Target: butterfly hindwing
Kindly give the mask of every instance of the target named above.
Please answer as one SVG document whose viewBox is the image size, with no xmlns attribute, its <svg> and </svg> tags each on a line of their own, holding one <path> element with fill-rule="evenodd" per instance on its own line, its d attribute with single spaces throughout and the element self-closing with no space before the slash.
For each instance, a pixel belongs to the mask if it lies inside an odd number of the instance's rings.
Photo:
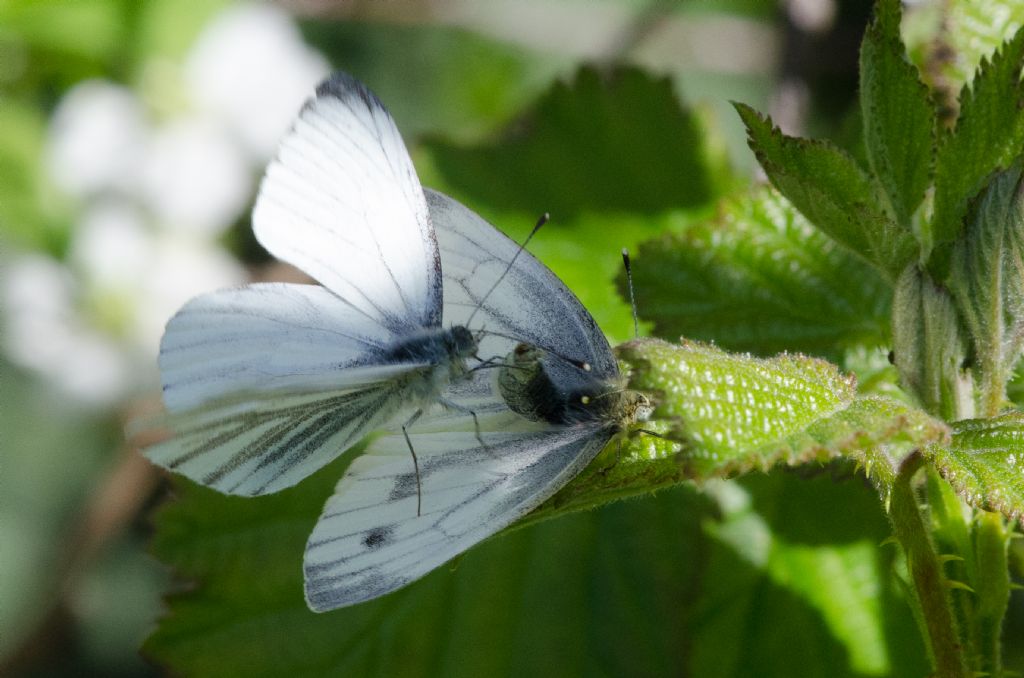
<svg viewBox="0 0 1024 678">
<path fill-rule="evenodd" d="M 608 440 L 599 427 L 496 429 L 483 421 L 485 447 L 479 444 L 472 420 L 463 414 L 460 427 L 447 420 L 437 430 L 417 433 L 412 439 L 419 459 L 423 514 L 418 516 L 415 477 L 408 449 L 403 436 L 388 436 L 374 441 L 370 449 L 352 463 L 324 510 L 308 542 L 304 562 L 307 601 L 312 609 L 322 611 L 367 600 L 405 585 L 504 528 L 543 502 L 595 456 Z"/>
<path fill-rule="evenodd" d="M 334 459 L 343 451 L 374 430 L 388 425 L 401 411 L 400 405 L 404 379 L 422 378 L 416 373 L 428 369 L 429 365 L 404 364 L 379 369 L 375 378 L 372 369 L 363 370 L 363 384 L 342 390 L 320 391 L 255 391 L 206 403 L 200 407 L 171 414 L 165 423 L 173 435 L 167 440 L 147 449 L 146 454 L 153 462 L 227 494 L 257 495 L 278 491 L 295 484 Z"/>
</svg>

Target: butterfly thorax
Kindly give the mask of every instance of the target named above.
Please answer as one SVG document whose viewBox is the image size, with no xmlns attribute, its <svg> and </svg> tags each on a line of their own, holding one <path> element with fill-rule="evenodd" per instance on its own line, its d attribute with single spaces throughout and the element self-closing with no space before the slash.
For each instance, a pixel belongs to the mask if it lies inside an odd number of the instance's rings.
<svg viewBox="0 0 1024 678">
<path fill-rule="evenodd" d="M 650 416 L 652 410 L 649 400 L 644 394 L 623 388 L 617 379 L 603 379 L 567 362 L 548 355 L 543 349 L 527 344 L 519 344 L 507 357 L 498 377 L 499 388 L 503 398 L 510 409 L 528 419 L 558 425 L 600 423 L 617 432 L 624 430 L 634 423 Z"/>
<path fill-rule="evenodd" d="M 438 392 L 451 381 L 461 377 L 468 372 L 466 360 L 477 352 L 477 341 L 466 327 L 454 326 L 448 329 L 432 328 L 405 337 L 391 345 L 383 356 L 383 361 L 390 364 L 411 363 L 420 363 L 429 365 L 430 374 L 428 378 L 420 381 L 420 390 L 424 391 L 423 395 Z"/>
</svg>

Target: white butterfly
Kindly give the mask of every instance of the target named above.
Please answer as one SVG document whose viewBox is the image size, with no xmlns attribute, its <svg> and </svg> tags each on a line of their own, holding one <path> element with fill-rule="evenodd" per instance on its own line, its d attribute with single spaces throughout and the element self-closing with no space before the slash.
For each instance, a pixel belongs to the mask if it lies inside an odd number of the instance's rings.
<svg viewBox="0 0 1024 678">
<path fill-rule="evenodd" d="M 260 284 L 204 295 L 188 303 L 169 322 L 161 345 L 160 360 L 165 404 L 173 416 L 176 438 L 147 452 L 152 461 L 230 494 L 259 495 L 289 487 L 326 464 L 374 429 L 404 424 L 416 410 L 437 400 L 446 383 L 467 373 L 466 359 L 477 351 L 476 339 L 462 326 L 442 327 L 440 264 L 437 243 L 422 190 L 393 120 L 374 95 L 347 75 L 338 75 L 324 82 L 302 111 L 263 180 L 253 215 L 254 234 L 268 251 L 306 271 L 324 285 Z"/>
<path fill-rule="evenodd" d="M 189 302 L 169 323 L 159 357 L 166 401 L 176 436 L 146 452 L 154 462 L 227 493 L 253 495 L 289 487 L 330 461 L 373 429 L 391 429 L 348 467 L 309 538 L 304 559 L 306 598 L 312 610 L 324 611 L 378 597 L 416 579 L 529 512 L 585 467 L 615 433 L 646 413 L 646 399 L 621 393 L 618 368 L 606 339 L 577 299 L 547 268 L 468 209 L 445 195 L 421 188 L 394 122 L 375 96 L 349 76 L 339 73 L 321 85 L 303 109 L 263 182 L 252 220 L 257 238 L 272 253 L 312 274 L 323 286 L 264 284 L 210 294 Z M 479 355 L 496 359 L 469 368 L 467 361 Z"/>
</svg>

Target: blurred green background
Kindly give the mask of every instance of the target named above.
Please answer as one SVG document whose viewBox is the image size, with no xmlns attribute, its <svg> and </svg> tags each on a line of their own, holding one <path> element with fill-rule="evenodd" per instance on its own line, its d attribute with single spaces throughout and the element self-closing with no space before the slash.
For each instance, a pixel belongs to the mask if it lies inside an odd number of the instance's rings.
<svg viewBox="0 0 1024 678">
<path fill-rule="evenodd" d="M 247 2 L 180 0 L 0 0 L 0 675 L 140 676 L 174 672 L 229 675 L 209 657 L 248 657 L 247 674 L 279 675 L 293 666 L 241 630 L 176 644 L 172 629 L 137 652 L 166 611 L 165 590 L 192 591 L 150 553 L 154 509 L 169 495 L 168 481 L 123 440 L 125 423 L 160 408 L 155 355 L 164 321 L 194 294 L 255 279 L 285 279 L 294 274 L 271 261 L 250 236 L 248 214 L 262 170 L 306 95 L 332 67 L 347 70 L 371 86 L 395 115 L 425 185 L 450 192 L 517 238 L 546 210 L 553 220 L 530 248 L 576 291 L 614 341 L 630 338 L 633 321 L 613 285 L 621 248 L 714 216 L 718 199 L 748 184 L 756 170 L 730 99 L 770 112 L 786 131 L 831 137 L 856 151 L 856 52 L 871 3 L 851 0 L 597 0 L 436 0 Z M 875 548 L 889 532 L 872 490 L 848 476 L 805 479 L 779 473 L 697 492 L 689 487 L 534 527 L 491 542 L 374 615 L 347 616 L 348 655 L 292 673 L 393 674 L 421 662 L 410 646 L 431 644 L 429 673 L 588 675 L 921 675 L 923 656 L 906 607 L 888 575 L 893 554 Z M 188 503 L 165 517 L 158 552 L 173 551 L 175 535 L 209 528 L 219 500 L 178 484 Z M 291 547 L 286 582 L 302 619 L 270 629 L 287 641 L 301 634 L 313 649 L 333 642 L 322 620 L 301 609 L 300 542 Z M 319 479 L 255 506 L 257 512 L 317 511 L 333 480 Z M 384 623 L 411 604 L 436 614 L 398 631 Z M 838 491 L 844 509 L 806 517 L 793 507 L 829 504 Z M 486 601 L 463 583 L 473 576 L 496 582 Z M 842 580 L 850 600 L 826 600 L 820 593 Z M 258 574 L 269 567 L 257 548 L 243 567 Z M 832 544 L 817 544 L 818 535 L 839 530 Z M 182 571 L 203 573 L 183 556 Z"/>
</svg>

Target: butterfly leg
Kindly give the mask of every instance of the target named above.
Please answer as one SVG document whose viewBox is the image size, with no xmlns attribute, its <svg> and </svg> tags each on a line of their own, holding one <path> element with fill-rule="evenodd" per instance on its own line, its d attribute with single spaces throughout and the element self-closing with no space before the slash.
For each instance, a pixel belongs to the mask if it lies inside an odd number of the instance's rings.
<svg viewBox="0 0 1024 678">
<path fill-rule="evenodd" d="M 477 440 L 483 449 L 488 450 L 488 446 L 482 437 L 482 433 L 477 414 L 471 409 L 449 400 L 440 398 L 439 402 L 442 406 L 471 416 L 474 422 L 475 434 Z"/>
<path fill-rule="evenodd" d="M 610 464 L 604 468 L 596 472 L 603 476 L 604 476 L 617 466 L 621 458 L 622 440 L 622 436 L 618 436 L 616 440 L 616 453 L 615 460 Z"/>
<path fill-rule="evenodd" d="M 479 356 L 473 356 L 480 362 L 468 371 L 472 373 L 480 370 L 503 367 L 514 367 L 516 366 L 506 364 L 504 356 L 495 356 L 485 360 L 478 357 Z"/>
<path fill-rule="evenodd" d="M 417 517 L 421 517 L 422 490 L 421 485 L 421 480 L 418 463 L 418 459 L 415 452 L 406 428 L 417 421 L 423 413 L 423 410 L 417 410 L 406 423 L 402 425 L 402 431 L 404 436 L 413 460 L 417 491 Z"/>
</svg>

